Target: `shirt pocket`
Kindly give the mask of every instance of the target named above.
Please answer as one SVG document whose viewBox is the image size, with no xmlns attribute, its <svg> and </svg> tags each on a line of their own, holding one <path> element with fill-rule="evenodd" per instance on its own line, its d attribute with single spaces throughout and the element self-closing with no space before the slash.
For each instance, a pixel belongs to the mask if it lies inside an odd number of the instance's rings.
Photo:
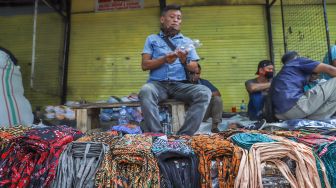
<svg viewBox="0 0 336 188">
<path fill-rule="evenodd" d="M 154 55 L 153 53 L 154 57 L 159 57 L 164 55 L 170 52 L 171 52 L 170 48 L 164 43 L 163 42 L 153 41 L 152 45 L 154 53 Z"/>
</svg>

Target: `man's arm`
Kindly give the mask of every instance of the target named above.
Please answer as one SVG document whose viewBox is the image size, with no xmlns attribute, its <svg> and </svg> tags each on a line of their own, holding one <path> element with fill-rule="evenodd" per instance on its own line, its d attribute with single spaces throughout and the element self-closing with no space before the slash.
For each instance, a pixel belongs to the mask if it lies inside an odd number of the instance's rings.
<svg viewBox="0 0 336 188">
<path fill-rule="evenodd" d="M 322 63 L 321 63 L 319 64 L 318 64 L 314 70 L 313 71 L 313 72 L 318 73 L 326 73 L 333 77 L 336 77 L 336 67 Z"/>
<path fill-rule="evenodd" d="M 142 65 L 141 63 L 142 69 L 143 71 L 156 69 L 158 68 L 165 63 L 172 63 L 176 60 L 177 56 L 175 53 L 170 53 L 157 59 L 152 59 L 151 55 L 149 54 L 144 53 L 142 56 Z"/>
<path fill-rule="evenodd" d="M 263 83 L 255 83 L 248 81 L 246 81 L 245 84 L 246 90 L 250 93 L 252 93 L 265 90 L 269 88 L 271 84 L 271 82 Z"/>
<path fill-rule="evenodd" d="M 220 92 L 218 91 L 214 91 L 213 93 L 212 91 L 212 96 L 221 96 Z"/>
</svg>

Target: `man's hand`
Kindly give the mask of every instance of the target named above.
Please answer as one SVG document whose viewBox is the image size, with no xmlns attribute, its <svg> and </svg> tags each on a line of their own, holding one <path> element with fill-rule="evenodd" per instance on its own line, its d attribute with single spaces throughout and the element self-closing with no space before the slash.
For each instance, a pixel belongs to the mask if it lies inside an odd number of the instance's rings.
<svg viewBox="0 0 336 188">
<path fill-rule="evenodd" d="M 189 52 L 185 50 L 181 50 L 179 48 L 176 52 L 177 57 L 179 58 L 182 64 L 186 64 L 187 57 L 188 53 Z"/>
<path fill-rule="evenodd" d="M 167 54 L 166 53 L 165 59 L 166 63 L 170 64 L 174 63 L 177 58 L 178 57 L 176 53 L 172 52 Z"/>
</svg>

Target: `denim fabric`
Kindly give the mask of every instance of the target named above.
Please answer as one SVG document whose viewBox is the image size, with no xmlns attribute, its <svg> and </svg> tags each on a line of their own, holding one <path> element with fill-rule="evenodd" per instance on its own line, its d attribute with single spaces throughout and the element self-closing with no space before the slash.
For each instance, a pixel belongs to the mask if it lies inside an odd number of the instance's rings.
<svg viewBox="0 0 336 188">
<path fill-rule="evenodd" d="M 179 59 L 177 58 L 174 63 L 170 64 L 166 63 L 160 67 L 154 70 L 150 70 L 149 81 L 159 81 L 168 80 L 181 81 L 186 79 L 185 71 Z M 168 53 L 172 52 L 172 51 L 164 40 L 162 32 L 159 34 L 153 34 L 147 37 L 142 54 L 150 54 L 152 57 L 152 59 L 157 59 L 164 56 Z M 171 41 L 177 48 L 182 45 L 186 43 L 190 43 L 191 39 L 182 35 L 183 34 L 178 34 L 171 38 L 170 39 Z M 187 63 L 191 61 L 191 60 L 196 61 L 200 59 L 197 54 L 195 49 L 188 52 Z"/>
<path fill-rule="evenodd" d="M 163 82 L 153 81 L 146 84 L 142 87 L 140 91 L 139 96 L 141 100 L 141 106 L 144 117 L 145 126 L 146 126 L 145 132 L 164 133 L 161 125 L 159 116 L 158 103 L 167 99 L 170 98 L 185 102 L 190 105 L 186 113 L 185 121 L 183 125 L 177 134 L 181 134 L 192 135 L 198 130 L 210 101 L 211 97 L 211 92 L 206 86 L 198 84 L 191 84 L 179 82 Z"/>
</svg>

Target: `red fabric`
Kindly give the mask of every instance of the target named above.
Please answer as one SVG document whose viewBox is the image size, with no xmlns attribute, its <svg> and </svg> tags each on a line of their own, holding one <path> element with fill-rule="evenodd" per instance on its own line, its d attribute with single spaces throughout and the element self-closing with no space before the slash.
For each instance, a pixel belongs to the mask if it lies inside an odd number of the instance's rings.
<svg viewBox="0 0 336 188">
<path fill-rule="evenodd" d="M 9 147 L 7 151 L 3 152 L 0 159 L 0 187 L 41 187 L 48 187 L 51 183 L 55 176 L 58 160 L 63 150 L 67 144 L 84 135 L 81 132 L 72 128 L 64 126 L 58 126 L 56 127 L 49 127 L 37 129 L 32 129 L 28 131 L 23 135 L 12 140 L 13 144 Z"/>
</svg>

